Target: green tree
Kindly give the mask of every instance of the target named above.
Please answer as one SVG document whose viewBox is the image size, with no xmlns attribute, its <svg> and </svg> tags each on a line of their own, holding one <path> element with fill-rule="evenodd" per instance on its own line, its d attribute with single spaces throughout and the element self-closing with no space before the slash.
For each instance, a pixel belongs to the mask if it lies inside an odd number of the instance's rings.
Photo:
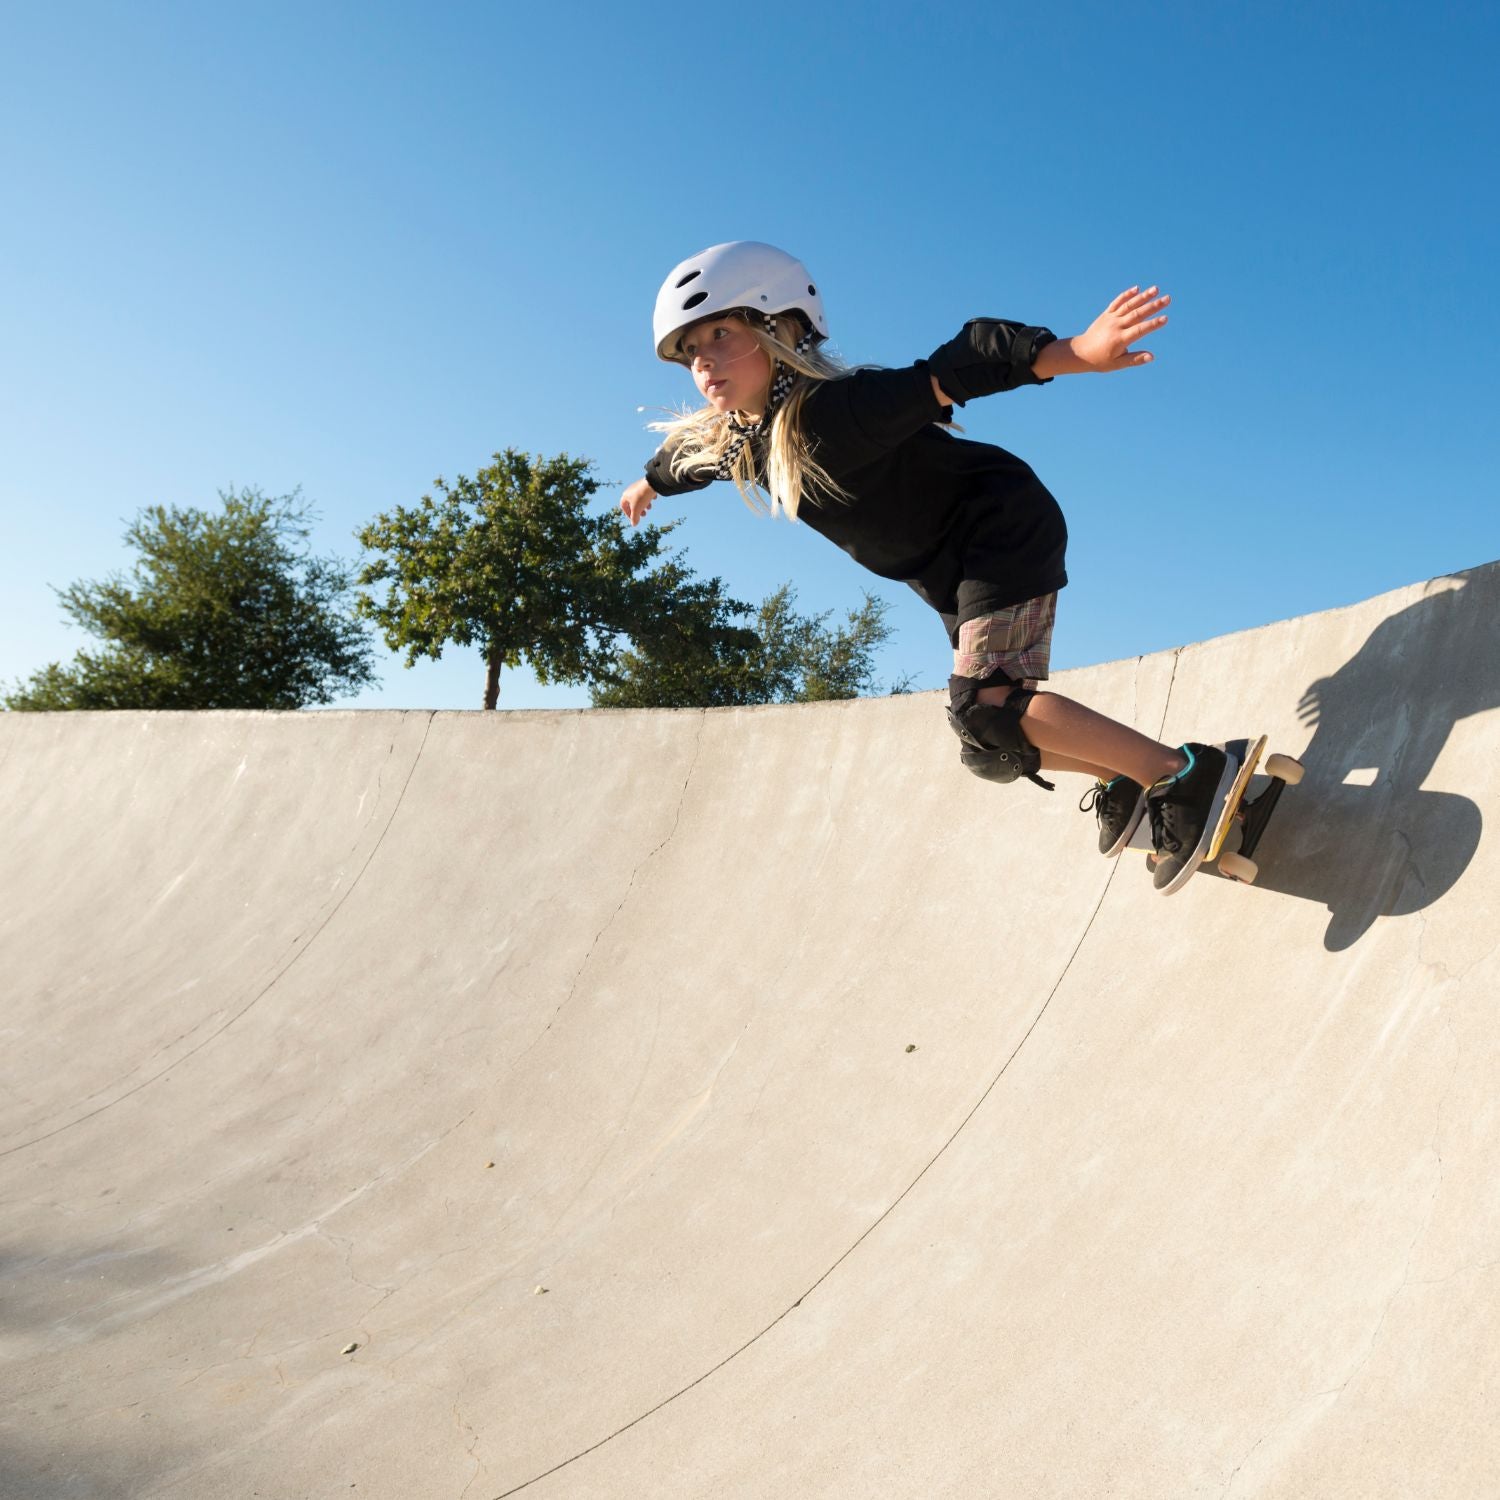
<svg viewBox="0 0 1500 1500">
<path fill-rule="evenodd" d="M 297 494 L 269 498 L 254 490 L 221 492 L 222 512 L 154 505 L 143 510 L 125 533 L 126 544 L 141 555 L 132 572 L 57 591 L 64 612 L 106 645 L 99 651 L 80 650 L 71 665 L 49 664 L 3 699 L 12 710 L 105 709 L 294 709 L 354 691 L 374 680 L 370 643 L 346 604 L 352 581 L 347 566 L 334 558 L 309 556 L 306 546 L 313 514 Z"/>
<path fill-rule="evenodd" d="M 496 708 L 502 670 L 527 660 L 541 682 L 583 682 L 609 670 L 616 637 L 659 608 L 681 573 L 647 572 L 671 527 L 648 525 L 627 535 L 617 514 L 590 514 L 587 503 L 599 487 L 588 462 L 563 455 L 548 459 L 507 449 L 471 479 L 460 474 L 451 486 L 439 477 L 417 506 L 380 514 L 356 535 L 376 557 L 358 576 L 363 588 L 386 583 L 384 597 L 361 592 L 358 609 L 377 624 L 392 649 L 405 651 L 407 667 L 420 656 L 439 658 L 447 643 L 479 647 L 487 666 L 484 708 Z"/>
<path fill-rule="evenodd" d="M 832 610 L 808 617 L 796 613 L 796 592 L 789 583 L 768 597 L 760 608 L 756 624 L 768 659 L 792 684 L 776 701 L 814 701 L 851 698 L 876 691 L 874 668 L 876 651 L 890 638 L 893 629 L 885 622 L 889 607 L 885 601 L 865 591 L 862 607 L 848 612 L 843 626 L 829 627 Z M 905 682 L 897 685 L 897 691 L 905 690 Z"/>
<path fill-rule="evenodd" d="M 632 626 L 629 640 L 617 641 L 612 661 L 595 673 L 590 685 L 591 700 L 596 707 L 705 707 L 769 702 L 790 691 L 795 682 L 789 672 L 772 668 L 756 630 L 734 622 L 752 615 L 752 606 L 725 596 L 720 579 L 699 580 L 675 557 L 659 569 L 663 589 L 654 608 L 640 611 Z"/>
<path fill-rule="evenodd" d="M 677 578 L 672 608 L 642 626 L 628 644 L 619 647 L 612 668 L 591 688 L 591 701 L 599 707 L 680 707 L 808 701 L 853 697 L 877 691 L 874 670 L 876 650 L 891 636 L 886 602 L 867 593 L 860 609 L 848 612 L 844 625 L 830 626 L 832 610 L 808 617 L 797 612 L 795 589 L 788 583 L 766 598 L 757 609 L 724 597 L 719 579 L 702 582 L 688 576 Z M 754 624 L 738 626 L 734 621 L 748 617 Z M 892 691 L 908 691 L 905 678 Z"/>
</svg>

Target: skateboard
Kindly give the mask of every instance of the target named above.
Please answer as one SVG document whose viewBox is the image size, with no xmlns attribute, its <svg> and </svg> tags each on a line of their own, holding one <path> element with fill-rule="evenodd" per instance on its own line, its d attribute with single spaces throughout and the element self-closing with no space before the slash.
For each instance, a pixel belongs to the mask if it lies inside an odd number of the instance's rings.
<svg viewBox="0 0 1500 1500">
<path fill-rule="evenodd" d="M 1215 872 L 1222 876 L 1246 884 L 1254 883 L 1259 871 L 1253 856 L 1284 790 L 1301 782 L 1305 768 L 1292 757 L 1273 753 L 1260 766 L 1269 737 L 1263 735 L 1254 741 L 1243 739 L 1227 741 L 1219 747 L 1241 763 L 1203 861 L 1196 873 L 1206 872 L 1215 860 Z M 1149 818 L 1143 818 L 1128 847 L 1147 849 L 1148 861 L 1154 863 Z M 1257 768 L 1261 768 L 1270 783 L 1253 798 L 1247 795 Z M 1231 847 L 1226 848 L 1237 831 L 1238 837 Z"/>
</svg>

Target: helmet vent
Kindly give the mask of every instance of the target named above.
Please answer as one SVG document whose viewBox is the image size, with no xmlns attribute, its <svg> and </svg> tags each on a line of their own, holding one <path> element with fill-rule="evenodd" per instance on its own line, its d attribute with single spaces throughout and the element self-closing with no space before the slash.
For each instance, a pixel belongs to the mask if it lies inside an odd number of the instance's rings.
<svg viewBox="0 0 1500 1500">
<path fill-rule="evenodd" d="M 809 283 L 808 288 L 808 294 L 812 296 L 817 296 L 816 287 Z"/>
<path fill-rule="evenodd" d="M 682 305 L 684 311 L 691 309 L 699 305 L 707 299 L 709 294 L 705 291 L 700 291 L 695 293 L 685 300 Z"/>
<path fill-rule="evenodd" d="M 689 273 L 675 284 L 679 290 L 701 274 L 701 270 L 695 269 Z"/>
</svg>

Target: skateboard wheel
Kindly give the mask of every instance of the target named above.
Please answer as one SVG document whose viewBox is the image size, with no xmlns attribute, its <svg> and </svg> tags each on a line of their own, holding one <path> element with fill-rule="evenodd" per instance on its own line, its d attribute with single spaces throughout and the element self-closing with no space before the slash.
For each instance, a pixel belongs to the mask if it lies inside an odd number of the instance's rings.
<svg viewBox="0 0 1500 1500">
<path fill-rule="evenodd" d="M 1262 769 L 1269 776 L 1283 781 L 1288 785 L 1296 785 L 1303 779 L 1304 769 L 1301 763 L 1291 757 L 1279 754 L 1272 754 L 1265 761 Z"/>
<path fill-rule="evenodd" d="M 1258 873 L 1258 866 L 1254 861 L 1236 852 L 1226 852 L 1221 855 L 1218 862 L 1219 869 L 1222 874 L 1243 883 L 1250 884 L 1256 880 Z"/>
</svg>

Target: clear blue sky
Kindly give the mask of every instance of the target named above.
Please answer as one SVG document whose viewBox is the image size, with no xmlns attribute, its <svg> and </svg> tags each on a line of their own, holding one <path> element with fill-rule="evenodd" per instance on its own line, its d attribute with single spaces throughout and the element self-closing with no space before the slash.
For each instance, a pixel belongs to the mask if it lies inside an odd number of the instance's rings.
<svg viewBox="0 0 1500 1500">
<path fill-rule="evenodd" d="M 689 377 L 652 357 L 650 311 L 660 280 L 683 257 L 724 239 L 767 239 L 801 256 L 821 284 L 837 350 L 850 362 L 910 364 L 978 315 L 1018 318 L 1076 332 L 1123 286 L 1159 282 L 1176 300 L 1150 368 L 992 397 L 960 414 L 969 434 L 1019 451 L 1063 501 L 1073 538 L 1053 660 L 1058 667 L 1125 657 L 1342 603 L 1500 556 L 1497 492 L 1500 8 L 1490 5 L 791 4 L 750 8 L 615 4 L 11 4 L 0 66 L 0 515 L 0 683 L 84 646 L 49 590 L 128 566 L 123 527 L 146 504 L 211 505 L 228 486 L 302 492 L 320 510 L 317 549 L 357 558 L 356 527 L 507 447 L 589 457 L 613 501 L 655 446 L 640 411 L 690 399 Z M 872 585 L 894 605 L 881 675 L 937 688 L 950 668 L 942 626 L 907 590 L 871 578 L 808 529 L 754 518 L 724 484 L 652 512 L 691 518 L 678 534 L 691 566 L 752 601 L 792 578 L 804 608 L 846 610 Z M 383 684 L 358 706 L 478 707 L 484 681 L 477 652 L 406 670 L 382 648 Z M 510 673 L 502 706 L 574 706 L 587 696 Z"/>
</svg>

